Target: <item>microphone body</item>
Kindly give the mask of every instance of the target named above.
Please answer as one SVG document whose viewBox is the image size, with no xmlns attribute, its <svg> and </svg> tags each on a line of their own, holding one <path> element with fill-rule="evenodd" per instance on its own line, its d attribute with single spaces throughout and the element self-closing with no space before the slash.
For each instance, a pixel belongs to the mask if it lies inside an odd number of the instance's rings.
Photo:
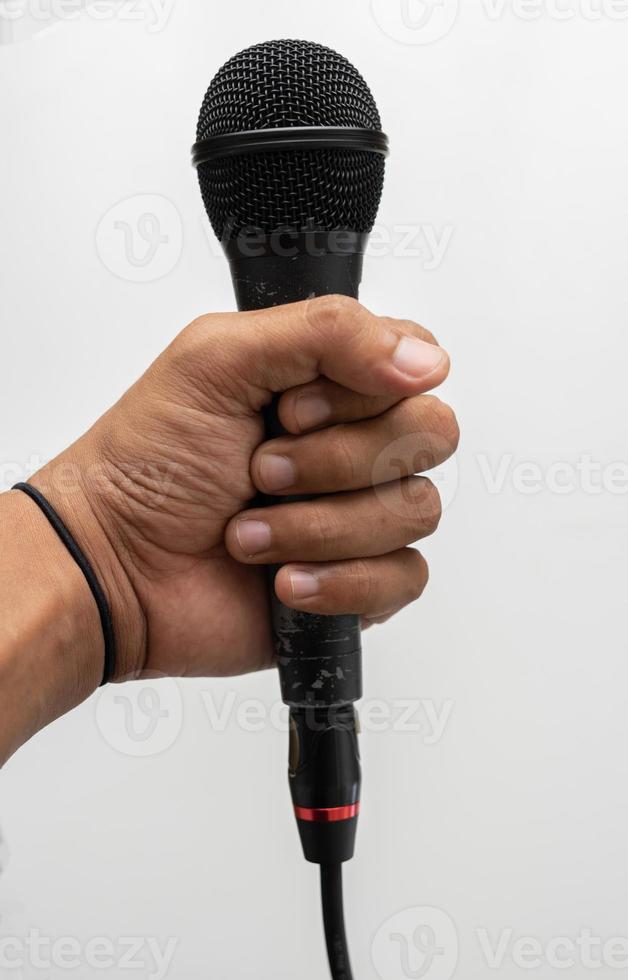
<svg viewBox="0 0 628 980">
<path fill-rule="evenodd" d="M 277 599 L 273 585 L 277 567 L 269 567 L 269 584 L 274 642 L 283 699 L 290 709 L 289 781 L 296 819 L 306 860 L 322 865 L 348 861 L 354 854 L 361 779 L 357 719 L 354 703 L 362 697 L 361 635 L 358 616 L 317 616 L 287 608 Z M 245 312 L 333 294 L 358 298 L 366 236 L 358 233 L 296 232 L 285 230 L 275 234 L 236 239 L 226 245 L 238 308 Z M 277 417 L 278 394 L 265 413 L 266 436 L 270 439 L 286 434 Z M 304 499 L 293 496 L 276 500 L 283 503 Z M 264 497 L 263 503 L 272 504 L 275 499 Z"/>
<path fill-rule="evenodd" d="M 238 308 L 246 312 L 332 294 L 358 297 L 366 238 L 374 224 L 382 193 L 388 144 L 374 97 L 362 76 L 347 59 L 327 47 L 305 41 L 283 39 L 255 45 L 236 54 L 214 76 L 200 109 L 193 157 L 208 218 L 229 259 Z M 269 588 L 274 639 L 283 698 L 290 708 L 289 778 L 292 797 L 305 858 L 320 865 L 324 925 L 331 973 L 334 980 L 351 980 L 342 903 L 342 866 L 354 853 L 361 779 L 356 704 L 362 693 L 360 628 L 358 617 L 310 615 L 286 608 L 276 598 L 274 588 L 275 569 L 269 569 Z M 278 393 L 265 414 L 266 435 L 270 439 L 283 434 L 277 411 Z"/>
</svg>

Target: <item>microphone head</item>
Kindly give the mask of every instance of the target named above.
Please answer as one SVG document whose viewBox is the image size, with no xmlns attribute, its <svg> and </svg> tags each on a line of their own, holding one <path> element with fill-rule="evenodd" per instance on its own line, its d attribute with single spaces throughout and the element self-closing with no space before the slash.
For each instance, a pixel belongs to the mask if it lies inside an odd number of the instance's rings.
<svg viewBox="0 0 628 980">
<path fill-rule="evenodd" d="M 310 227 L 327 232 L 345 230 L 366 234 L 373 228 L 383 189 L 385 155 L 372 149 L 341 145 L 341 136 L 332 145 L 250 150 L 217 156 L 198 164 L 198 176 L 204 203 L 214 232 L 224 243 L 251 229 L 268 235 L 285 228 L 301 231 Z M 303 133 L 303 127 L 341 127 L 381 134 L 381 118 L 368 85 L 349 61 L 331 49 L 307 41 L 279 40 L 253 46 L 232 57 L 217 73 L 206 94 L 198 119 L 197 142 L 222 137 L 227 143 L 231 135 L 260 132 L 293 128 Z"/>
</svg>

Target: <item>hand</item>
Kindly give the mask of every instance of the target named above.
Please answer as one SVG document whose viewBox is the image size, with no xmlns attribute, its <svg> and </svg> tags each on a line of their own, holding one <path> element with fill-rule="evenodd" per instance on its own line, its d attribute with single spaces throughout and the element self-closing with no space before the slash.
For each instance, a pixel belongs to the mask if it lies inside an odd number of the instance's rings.
<svg viewBox="0 0 628 980">
<path fill-rule="evenodd" d="M 268 311 L 204 316 L 186 328 L 136 385 L 87 434 L 31 480 L 49 498 L 87 552 L 109 594 L 119 645 L 118 679 L 149 671 L 178 676 L 231 675 L 269 666 L 273 656 L 264 565 L 283 564 L 274 582 L 277 595 L 287 606 L 323 614 L 357 613 L 366 625 L 381 621 L 421 595 L 428 576 L 425 560 L 407 545 L 435 531 L 441 514 L 438 493 L 428 479 L 413 474 L 444 462 L 457 447 L 458 429 L 452 410 L 426 392 L 443 382 L 449 370 L 448 357 L 426 330 L 411 322 L 374 316 L 352 299 L 329 297 Z M 288 436 L 265 442 L 261 413 L 275 392 L 283 392 L 278 413 Z M 250 504 L 257 491 L 275 495 L 315 495 L 309 502 L 282 503 L 263 510 Z"/>
</svg>

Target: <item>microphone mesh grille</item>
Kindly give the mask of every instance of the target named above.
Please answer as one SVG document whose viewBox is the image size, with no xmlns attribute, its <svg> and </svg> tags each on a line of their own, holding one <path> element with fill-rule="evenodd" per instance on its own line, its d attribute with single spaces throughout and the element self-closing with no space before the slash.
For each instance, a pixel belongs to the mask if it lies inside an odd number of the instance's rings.
<svg viewBox="0 0 628 980">
<path fill-rule="evenodd" d="M 198 171 L 202 195 L 214 231 L 221 240 L 236 237 L 242 229 L 253 228 L 269 233 L 284 227 L 299 229 L 312 225 L 325 230 L 371 231 L 382 194 L 385 159 L 375 152 L 335 149 L 282 151 L 223 158 L 199 166 Z M 321 45 L 303 41 L 281 40 L 257 45 L 237 54 L 220 69 L 208 89 L 199 115 L 197 140 L 244 131 L 300 126 L 349 126 L 381 131 L 381 120 L 371 92 L 359 72 L 343 56 Z"/>
</svg>

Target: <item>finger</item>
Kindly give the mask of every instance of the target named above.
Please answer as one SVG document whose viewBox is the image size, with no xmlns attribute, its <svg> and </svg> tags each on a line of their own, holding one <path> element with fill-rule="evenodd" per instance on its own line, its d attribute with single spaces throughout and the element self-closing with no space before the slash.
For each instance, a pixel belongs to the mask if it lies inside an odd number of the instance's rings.
<svg viewBox="0 0 628 980">
<path fill-rule="evenodd" d="M 420 324 L 408 319 L 398 319 L 385 316 L 381 316 L 380 319 L 383 323 L 388 325 L 392 329 L 405 326 L 407 331 L 414 334 L 424 341 L 435 346 L 440 346 L 438 341 L 433 333 Z"/>
<path fill-rule="evenodd" d="M 251 477 L 258 490 L 271 495 L 292 494 L 318 494 L 361 489 L 429 470 L 441 464 L 455 452 L 459 437 L 458 425 L 452 409 L 435 397 L 423 395 L 404 400 L 377 418 L 324 429 L 300 437 L 288 436 L 265 442 L 254 454 L 251 464 Z"/>
<path fill-rule="evenodd" d="M 226 529 L 225 542 L 230 554 L 238 561 L 249 564 L 266 564 L 309 561 L 321 562 L 382 555 L 403 547 L 436 531 L 441 515 L 440 497 L 434 485 L 424 477 L 411 477 L 373 490 L 366 490 L 246 511 L 231 520 Z"/>
<path fill-rule="evenodd" d="M 278 408 L 279 418 L 283 426 L 289 433 L 298 434 L 327 426 L 375 417 L 383 413 L 399 401 L 397 396 L 377 396 L 360 394 L 320 376 L 316 381 L 289 390 L 281 396 Z"/>
<path fill-rule="evenodd" d="M 240 389 L 243 401 L 255 409 L 268 402 L 268 392 L 281 392 L 314 380 L 321 375 L 362 394 L 401 398 L 421 393 L 439 385 L 449 373 L 449 361 L 445 350 L 422 339 L 423 329 L 412 322 L 377 317 L 354 300 L 344 297 L 328 296 L 292 305 L 230 316 L 221 315 L 201 318 L 184 331 L 176 345 L 184 351 L 183 358 L 195 366 L 193 377 L 206 385 L 208 377 L 218 392 L 226 377 L 231 397 Z"/>
<path fill-rule="evenodd" d="M 394 609 L 380 616 L 372 617 L 366 617 L 368 616 L 361 617 L 360 624 L 361 632 L 365 632 L 374 626 L 386 624 L 389 620 L 399 612 L 400 612 L 402 607 Z"/>
<path fill-rule="evenodd" d="M 320 376 L 315 381 L 291 389 L 283 394 L 280 400 L 278 409 L 280 422 L 289 433 L 297 434 L 324 426 L 374 417 L 384 412 L 399 400 L 396 396 L 363 395 Z M 427 343 L 438 346 L 436 339 L 428 330 L 410 321 L 398 321 L 397 326 L 405 325 L 408 331 Z M 394 331 L 395 321 L 388 318 L 380 318 L 382 322 L 388 324 Z"/>
<path fill-rule="evenodd" d="M 426 586 L 429 576 L 427 563 L 416 550 L 403 549 L 384 556 L 320 565 L 293 564 L 282 567 L 275 578 L 275 591 L 280 601 L 291 608 L 321 615 L 335 615 L 354 614 L 374 618 L 389 614 L 391 610 L 398 610 L 419 598 Z"/>
</svg>

